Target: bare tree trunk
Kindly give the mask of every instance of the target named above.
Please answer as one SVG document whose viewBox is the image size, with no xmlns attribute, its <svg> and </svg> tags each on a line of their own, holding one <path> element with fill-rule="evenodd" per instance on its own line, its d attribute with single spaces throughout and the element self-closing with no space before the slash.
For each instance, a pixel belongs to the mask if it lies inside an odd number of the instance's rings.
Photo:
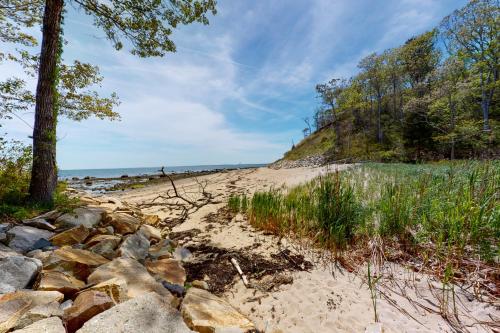
<svg viewBox="0 0 500 333">
<path fill-rule="evenodd" d="M 46 0 L 44 12 L 42 33 L 43 33 L 36 95 L 35 118 L 35 122 L 33 134 L 33 163 L 30 187 L 30 200 L 34 202 L 44 203 L 48 203 L 52 202 L 53 196 L 57 183 L 56 152 L 56 131 L 57 117 L 56 98 L 57 66 L 61 28 L 61 17 L 64 4 L 62 0 Z"/>
<path fill-rule="evenodd" d="M 484 72 L 482 68 L 481 70 L 481 85 L 480 83 L 481 89 L 481 106 L 483 118 L 483 130 L 485 131 L 489 131 L 489 101 L 488 97 L 489 97 L 486 90 L 484 79 Z M 489 80 L 488 78 L 488 82 L 489 84 Z"/>
</svg>

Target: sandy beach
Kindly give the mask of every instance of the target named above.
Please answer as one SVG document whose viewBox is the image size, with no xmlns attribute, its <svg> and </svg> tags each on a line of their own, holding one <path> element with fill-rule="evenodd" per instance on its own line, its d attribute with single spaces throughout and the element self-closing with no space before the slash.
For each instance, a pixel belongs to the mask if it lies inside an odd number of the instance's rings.
<svg viewBox="0 0 500 333">
<path fill-rule="evenodd" d="M 222 213 L 230 194 L 245 194 L 250 195 L 256 191 L 284 186 L 288 187 L 307 181 L 320 174 L 356 166 L 349 165 L 271 170 L 267 168 L 229 171 L 195 178 L 183 179 L 175 182 L 177 192 L 192 202 L 204 203 L 187 211 L 181 208 L 190 206 L 180 198 L 172 198 L 173 188 L 169 183 L 152 185 L 137 189 L 131 189 L 113 194 L 125 203 L 140 208 L 143 213 L 157 215 L 170 226 L 163 231 L 178 236 L 178 242 L 185 247 L 207 246 L 232 251 L 244 251 L 246 255 L 267 258 L 284 250 L 304 255 L 305 260 L 312 262 L 312 267 L 266 276 L 260 280 L 251 280 L 248 288 L 237 275 L 221 294 L 229 302 L 255 323 L 258 329 L 267 332 L 366 332 L 378 332 L 381 326 L 384 332 L 451 332 L 465 330 L 472 332 L 492 332 L 480 322 L 493 322 L 500 318 L 499 306 L 480 302 L 458 288 L 455 291 L 455 305 L 447 311 L 454 315 L 447 318 L 442 317 L 442 284 L 432 277 L 409 271 L 398 265 L 386 263 L 381 272 L 383 277 L 376 286 L 376 308 L 380 324 L 375 324 L 374 304 L 363 267 L 357 272 L 350 272 L 323 259 L 319 251 L 301 246 L 295 241 L 276 237 L 256 230 L 239 214 L 229 219 Z M 205 275 L 204 280 L 210 285 L 218 284 Z"/>
</svg>

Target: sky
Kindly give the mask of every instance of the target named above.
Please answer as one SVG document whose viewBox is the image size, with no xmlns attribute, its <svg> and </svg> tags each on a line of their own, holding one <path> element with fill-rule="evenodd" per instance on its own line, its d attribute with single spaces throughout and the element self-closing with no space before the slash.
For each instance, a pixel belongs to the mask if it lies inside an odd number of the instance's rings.
<svg viewBox="0 0 500 333">
<path fill-rule="evenodd" d="M 161 58 L 137 58 L 125 50 L 116 51 L 82 11 L 69 5 L 64 27 L 66 41 L 63 57 L 67 63 L 76 59 L 98 65 L 104 78 L 102 86 L 95 88 L 104 95 L 116 92 L 122 102 L 117 108 L 122 121 L 90 120 L 75 122 L 64 119 L 59 120 L 57 156 L 59 169 L 74 169 L 252 163 L 268 163 L 280 158 L 291 145 L 301 140 L 305 117 L 311 117 L 318 104 L 314 89 L 315 85 L 333 78 L 348 77 L 356 74 L 358 61 L 368 54 L 401 45 L 409 38 L 433 28 L 448 14 L 466 4 L 465 0 L 218 0 L 216 16 L 210 16 L 210 25 L 193 24 L 175 30 L 172 37 L 178 50 Z M 8 133 L 6 137 L 28 141 L 32 131 L 33 112 L 26 112 L 4 123 L 0 131 Z M 0 67 L 0 81 L 13 75 L 21 76 L 21 70 L 13 64 L 3 63 Z M 30 88 L 36 84 L 30 80 Z"/>
</svg>

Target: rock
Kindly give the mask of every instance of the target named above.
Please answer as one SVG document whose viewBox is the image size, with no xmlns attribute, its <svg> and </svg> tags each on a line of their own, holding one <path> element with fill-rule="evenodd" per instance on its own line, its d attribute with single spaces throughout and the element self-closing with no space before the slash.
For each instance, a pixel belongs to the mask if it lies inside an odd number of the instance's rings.
<svg viewBox="0 0 500 333">
<path fill-rule="evenodd" d="M 37 218 L 30 219 L 26 220 L 22 220 L 24 225 L 33 227 L 50 231 L 55 231 L 56 227 L 42 218 L 37 217 Z"/>
<path fill-rule="evenodd" d="M 110 240 L 105 240 L 98 243 L 87 249 L 92 252 L 100 255 L 110 260 L 112 260 L 116 255 L 115 250 L 118 245 L 119 242 L 109 239 Z"/>
<path fill-rule="evenodd" d="M 108 332 L 119 333 L 136 333 L 140 332 L 157 333 L 184 333 L 191 332 L 183 321 L 178 311 L 171 306 L 164 298 L 153 292 L 142 295 L 115 306 L 108 310 L 103 312 L 86 322 L 81 329 L 76 332 L 81 333 Z"/>
<path fill-rule="evenodd" d="M 113 278 L 123 279 L 127 285 L 127 294 L 129 298 L 133 298 L 148 292 L 153 291 L 165 297 L 172 299 L 172 297 L 168 291 L 149 274 L 145 267 L 135 260 L 128 258 L 117 258 L 112 261 L 95 269 L 95 270 L 88 278 L 87 282 L 90 284 L 103 282 Z"/>
<path fill-rule="evenodd" d="M 4 302 L 10 300 L 21 299 L 26 301 L 30 303 L 30 307 L 45 306 L 51 303 L 59 303 L 64 299 L 64 295 L 62 293 L 55 291 L 46 291 L 24 290 L 20 290 L 18 291 L 0 296 L 0 302 Z"/>
<path fill-rule="evenodd" d="M 365 333 L 383 333 L 384 331 L 384 329 L 382 323 L 373 323 L 369 325 L 368 325 L 365 330 Z"/>
<path fill-rule="evenodd" d="M 161 283 L 165 289 L 166 289 L 172 294 L 180 298 L 182 298 L 183 297 L 185 293 L 185 287 L 177 284 L 173 284 L 169 282 L 165 281 L 161 281 Z"/>
<path fill-rule="evenodd" d="M 25 252 L 39 248 L 33 246 L 41 239 L 48 239 L 54 235 L 52 232 L 28 226 L 15 226 L 7 231 L 7 235 L 10 240 L 8 243 L 9 247 L 16 251 Z"/>
<path fill-rule="evenodd" d="M 155 240 L 159 241 L 163 238 L 161 236 L 161 232 L 159 229 L 149 225 L 145 224 L 143 224 L 142 226 L 141 224 L 140 230 L 144 235 L 145 236 L 151 241 L 151 240 Z"/>
<path fill-rule="evenodd" d="M 191 283 L 192 287 L 193 287 L 205 290 L 209 290 L 209 286 L 207 282 L 206 281 L 196 280 L 195 280 Z"/>
<path fill-rule="evenodd" d="M 53 222 L 54 221 L 64 213 L 62 213 L 56 210 L 52 210 L 52 211 L 47 212 L 35 218 L 45 219 L 49 222 Z"/>
<path fill-rule="evenodd" d="M 168 239 L 165 239 L 156 244 L 152 245 L 149 250 L 149 256 L 156 259 L 165 259 L 172 258 L 172 253 L 174 250 L 174 245 L 172 241 Z"/>
<path fill-rule="evenodd" d="M 255 329 L 254 325 L 244 316 L 233 308 L 230 304 L 209 292 L 202 289 L 194 288 L 189 288 L 181 306 L 181 312 L 186 323 L 190 328 L 198 332 L 217 332 L 230 329 L 236 332 L 249 332 Z"/>
<path fill-rule="evenodd" d="M 9 300 L 4 302 L 0 302 L 0 333 L 4 333 L 7 332 L 14 327 L 23 314 L 28 310 L 30 306 L 30 302 L 22 299 L 15 299 L 13 300 Z"/>
<path fill-rule="evenodd" d="M 96 315 L 112 307 L 114 303 L 108 295 L 102 292 L 93 290 L 83 292 L 77 296 L 72 307 L 67 309 L 64 313 L 64 317 L 63 317 L 68 333 L 72 333 L 79 329 L 84 323 Z"/>
<path fill-rule="evenodd" d="M 138 232 L 129 236 L 124 240 L 119 248 L 118 252 L 121 257 L 130 258 L 137 260 L 141 260 L 145 259 L 148 253 L 150 244 L 149 240 L 144 236 L 142 232 Z"/>
<path fill-rule="evenodd" d="M 86 207 L 84 208 L 77 208 L 71 213 L 67 213 L 59 217 L 54 223 L 59 227 L 65 227 L 69 228 L 78 226 L 82 225 L 88 228 L 91 228 L 101 222 L 104 210 L 99 208 L 93 207 Z"/>
<path fill-rule="evenodd" d="M 32 307 L 26 312 L 22 316 L 17 322 L 14 329 L 21 329 L 26 327 L 40 320 L 56 316 L 59 317 L 63 315 L 63 311 L 59 307 L 59 302 L 53 302 L 44 305 L 40 305 Z"/>
<path fill-rule="evenodd" d="M 65 329 L 60 318 L 56 317 L 51 317 L 46 319 L 40 320 L 22 329 L 13 331 L 12 333 L 51 333 L 66 333 Z"/>
<path fill-rule="evenodd" d="M 142 217 L 144 224 L 145 224 L 149 225 L 154 226 L 158 225 L 161 221 L 161 220 L 158 215 L 145 215 Z"/>
<path fill-rule="evenodd" d="M 44 238 L 41 238 L 35 242 L 31 248 L 32 250 L 41 249 L 45 251 L 46 250 L 52 250 L 57 248 L 58 247 L 54 247 L 50 241 Z"/>
<path fill-rule="evenodd" d="M 32 258 L 40 260 L 43 263 L 41 264 L 45 263 L 50 256 L 53 251 L 43 251 L 39 249 L 38 250 L 34 250 L 27 253 L 26 256 L 28 256 Z"/>
<path fill-rule="evenodd" d="M 183 247 L 177 247 L 174 252 L 173 254 L 173 258 L 181 261 L 185 261 L 189 260 L 192 256 L 192 253 L 187 248 Z"/>
<path fill-rule="evenodd" d="M 6 246 L 0 243 L 0 259 L 5 258 L 12 256 L 17 256 L 21 255 L 21 254 Z"/>
<path fill-rule="evenodd" d="M 61 303 L 59 307 L 61 311 L 64 311 L 69 308 L 73 306 L 73 301 L 70 299 L 66 301 L 62 303 Z"/>
<path fill-rule="evenodd" d="M 71 245 L 81 243 L 88 237 L 89 233 L 88 228 L 83 225 L 75 227 L 58 234 L 51 237 L 50 240 L 53 244 L 58 246 Z"/>
<path fill-rule="evenodd" d="M 0 223 L 0 232 L 2 233 L 6 233 L 12 226 L 12 224 L 10 223 Z"/>
<path fill-rule="evenodd" d="M 140 221 L 136 218 L 130 215 L 122 213 L 112 213 L 107 215 L 105 221 L 113 226 L 115 232 L 124 235 L 134 233 L 138 229 L 140 225 Z"/>
<path fill-rule="evenodd" d="M 7 234 L 2 232 L 0 232 L 0 243 L 2 243 L 6 241 L 7 239 Z"/>
<path fill-rule="evenodd" d="M 20 289 L 25 288 L 33 281 L 37 274 L 42 269 L 42 264 L 40 260 L 18 255 L 14 255 L 3 258 L 0 258 L 0 293 L 8 293 Z"/>
<path fill-rule="evenodd" d="M 99 234 L 91 237 L 85 244 L 88 248 L 99 243 L 103 241 L 114 241 L 112 242 L 116 244 L 116 246 L 120 243 L 121 239 L 121 237 L 109 234 Z"/>
<path fill-rule="evenodd" d="M 146 261 L 146 267 L 149 272 L 159 280 L 166 281 L 172 284 L 183 286 L 186 280 L 186 274 L 185 270 L 182 266 L 179 261 L 172 259 L 163 259 L 155 261 Z"/>
<path fill-rule="evenodd" d="M 128 299 L 127 292 L 127 284 L 125 280 L 116 278 L 113 278 L 97 284 L 89 288 L 89 290 L 93 290 L 103 292 L 109 296 L 116 304 L 124 302 Z"/>
<path fill-rule="evenodd" d="M 49 257 L 44 264 L 44 270 L 54 270 L 68 273 L 80 280 L 85 280 L 94 268 L 109 262 L 109 260 L 98 254 L 86 250 L 76 249 L 67 246 L 61 248 L 54 251 Z"/>
<path fill-rule="evenodd" d="M 39 279 L 35 285 L 35 290 L 58 291 L 66 295 L 70 296 L 74 294 L 84 287 L 85 283 L 68 274 L 62 272 L 54 271 L 42 271 L 39 276 Z"/>
</svg>

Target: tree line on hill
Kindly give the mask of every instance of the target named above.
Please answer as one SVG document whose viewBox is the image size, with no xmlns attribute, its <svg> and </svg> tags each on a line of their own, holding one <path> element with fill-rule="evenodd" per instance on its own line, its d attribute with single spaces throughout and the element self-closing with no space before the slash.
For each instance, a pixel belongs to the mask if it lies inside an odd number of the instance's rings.
<svg viewBox="0 0 500 333">
<path fill-rule="evenodd" d="M 438 27 L 408 40 L 402 46 L 371 54 L 362 59 L 358 65 L 359 73 L 348 79 L 336 78 L 315 87 L 321 103 L 313 115 L 313 124 L 316 130 L 330 130 L 334 132 L 334 144 L 330 154 L 336 159 L 351 157 L 384 160 L 400 160 L 411 161 L 446 158 L 485 158 L 499 156 L 500 113 L 499 82 L 499 28 L 500 6 L 498 0 L 472 0 L 464 7 L 444 18 Z M 310 132 L 310 119 L 306 120 L 305 134 Z"/>
</svg>

